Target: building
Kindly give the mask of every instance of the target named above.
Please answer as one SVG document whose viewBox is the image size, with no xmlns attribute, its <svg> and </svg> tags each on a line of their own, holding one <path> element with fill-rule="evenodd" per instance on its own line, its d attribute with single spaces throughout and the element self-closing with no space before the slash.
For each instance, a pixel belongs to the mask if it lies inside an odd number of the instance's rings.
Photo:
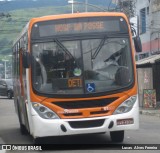
<svg viewBox="0 0 160 153">
<path fill-rule="evenodd" d="M 134 26 L 139 28 L 139 33 L 142 43 L 142 53 L 140 53 L 136 55 L 136 59 L 139 60 L 152 55 L 160 53 L 160 18 L 159 20 L 160 12 L 160 0 L 137 0 L 135 4 L 136 8 L 136 15 L 137 15 L 139 20 L 139 24 Z"/>
<path fill-rule="evenodd" d="M 140 107 L 145 107 L 144 102 L 145 104 L 145 99 L 144 95 L 145 91 L 147 91 L 151 93 L 151 91 L 154 91 L 155 95 L 153 96 L 152 94 L 150 98 L 148 96 L 148 102 L 151 104 L 149 105 L 153 104 L 154 101 L 153 99 L 155 98 L 156 100 L 156 102 L 154 106 L 158 108 L 160 105 L 160 85 L 159 87 L 160 81 L 159 77 L 160 75 L 160 53 L 159 55 L 155 54 L 155 55 L 150 56 L 146 58 L 139 60 L 136 62 L 137 68 L 138 87 L 139 91 L 139 103 Z M 149 107 L 153 107 L 153 105 L 152 106 Z"/>
<path fill-rule="evenodd" d="M 160 81 L 159 77 L 160 75 L 160 18 L 159 20 L 160 12 L 160 0 L 137 0 L 136 5 L 136 14 L 138 18 L 138 21 L 137 26 L 135 25 L 138 29 L 142 44 L 142 53 L 137 54 L 137 60 L 139 61 L 136 62 L 137 68 L 139 91 L 139 96 L 140 106 L 144 108 L 145 98 L 144 93 L 147 91 L 151 92 L 152 90 L 157 95 L 153 96 L 152 96 L 148 98 L 150 103 L 152 103 L 152 97 L 156 97 L 156 103 L 155 107 L 159 106 L 160 102 L 160 85 L 159 87 Z"/>
</svg>

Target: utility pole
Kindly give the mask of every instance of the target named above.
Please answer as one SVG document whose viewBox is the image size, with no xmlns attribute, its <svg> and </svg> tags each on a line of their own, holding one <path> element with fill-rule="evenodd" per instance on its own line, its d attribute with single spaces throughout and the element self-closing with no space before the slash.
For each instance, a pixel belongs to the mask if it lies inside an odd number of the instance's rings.
<svg viewBox="0 0 160 153">
<path fill-rule="evenodd" d="M 119 0 L 118 3 L 119 8 L 121 12 L 123 12 L 128 16 L 126 17 L 130 18 L 135 16 L 135 0 Z"/>
<path fill-rule="evenodd" d="M 7 77 L 6 73 L 7 71 L 7 67 L 6 62 L 8 62 L 8 60 L 4 59 L 1 60 L 3 61 L 5 66 L 5 71 L 4 69 L 5 73 L 5 80 Z"/>
<path fill-rule="evenodd" d="M 72 4 L 72 15 L 74 12 L 74 0 L 68 0 L 68 3 Z"/>
<path fill-rule="evenodd" d="M 88 5 L 88 0 L 85 0 L 85 12 L 88 12 L 88 6 L 87 3 Z"/>
</svg>

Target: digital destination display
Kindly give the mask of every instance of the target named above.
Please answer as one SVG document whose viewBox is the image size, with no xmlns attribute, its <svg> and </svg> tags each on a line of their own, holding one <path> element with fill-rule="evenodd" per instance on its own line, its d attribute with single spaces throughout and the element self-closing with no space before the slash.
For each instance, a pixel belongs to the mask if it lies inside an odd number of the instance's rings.
<svg viewBox="0 0 160 153">
<path fill-rule="evenodd" d="M 54 27 L 54 31 L 57 32 L 62 32 L 75 31 L 73 32 L 79 31 L 77 32 L 81 31 L 85 31 L 98 30 L 104 30 L 104 28 L 105 30 L 104 21 L 99 21 L 95 22 L 85 22 L 81 23 L 67 24 L 58 24 L 54 26 L 52 27 Z"/>
<path fill-rule="evenodd" d="M 127 30 L 128 31 L 127 25 L 125 21 L 126 20 L 120 20 L 120 17 L 89 17 L 85 18 L 67 19 L 55 20 L 49 21 L 45 21 L 37 23 L 33 26 L 32 32 L 32 36 L 35 37 L 34 33 L 39 34 L 38 38 L 39 37 L 45 37 L 62 35 L 81 34 L 91 33 L 93 34 L 97 32 L 119 32 L 123 31 L 123 32 Z"/>
</svg>

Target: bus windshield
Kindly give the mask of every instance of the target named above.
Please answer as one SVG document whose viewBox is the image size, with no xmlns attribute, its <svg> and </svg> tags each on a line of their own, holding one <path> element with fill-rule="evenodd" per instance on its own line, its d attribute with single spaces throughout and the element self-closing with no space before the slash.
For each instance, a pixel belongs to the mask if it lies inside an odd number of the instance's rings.
<svg viewBox="0 0 160 153">
<path fill-rule="evenodd" d="M 96 38 L 73 40 L 61 40 L 56 39 L 51 42 L 47 42 L 33 43 L 32 48 L 32 54 L 33 58 L 32 63 L 32 68 L 33 88 L 38 92 L 46 94 L 86 94 L 106 92 L 115 90 L 123 88 L 129 86 L 133 81 L 133 71 L 132 62 L 129 39 L 128 37 L 123 37 L 119 38 L 113 37 L 111 38 L 106 37 L 102 38 Z"/>
</svg>

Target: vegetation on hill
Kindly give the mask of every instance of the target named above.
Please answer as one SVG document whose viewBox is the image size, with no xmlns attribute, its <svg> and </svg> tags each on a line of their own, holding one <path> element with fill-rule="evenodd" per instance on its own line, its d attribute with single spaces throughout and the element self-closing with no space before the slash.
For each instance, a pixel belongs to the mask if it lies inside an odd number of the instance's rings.
<svg viewBox="0 0 160 153">
<path fill-rule="evenodd" d="M 22 10 L 15 10 L 8 13 L 12 16 L 8 17 L 5 17 L 1 18 L 0 27 L 0 60 L 6 55 L 7 55 L 11 54 L 11 50 L 12 46 L 14 40 L 18 35 L 29 20 L 34 17 L 38 17 L 47 15 L 60 14 L 65 13 L 69 13 L 70 11 L 70 6 L 65 6 L 61 7 L 47 7 L 37 8 L 33 8 Z"/>
<path fill-rule="evenodd" d="M 68 5 L 65 0 L 65 3 L 60 0 L 56 0 L 53 2 L 56 2 L 54 6 L 52 5 L 49 7 L 43 6 L 45 7 L 36 7 L 32 8 L 18 9 L 19 8 L 17 5 L 17 10 L 12 9 L 14 10 L 8 12 L 7 15 L 3 16 L 0 14 L 0 57 L 0 62 L 1 64 L 1 59 L 5 57 L 4 56 L 11 54 L 12 46 L 14 40 L 18 35 L 29 20 L 34 17 L 38 17 L 47 15 L 62 14 L 67 13 L 71 13 L 71 5 Z M 85 10 L 85 6 L 83 5 L 74 5 L 74 12 L 84 12 Z M 102 0 L 103 3 L 98 5 L 100 6 L 98 7 L 107 8 L 108 3 L 105 2 L 108 0 Z M 88 11 L 101 11 L 96 8 L 89 6 L 88 7 Z M 97 0 L 93 0 L 92 2 L 96 4 Z M 60 3 L 64 4 L 62 5 L 56 6 Z M 105 3 L 107 5 L 101 5 Z M 81 1 L 85 1 L 83 0 L 78 0 Z M 1 10 L 1 6 L 0 4 L 0 8 Z M 16 3 L 17 1 L 13 2 Z M 43 0 L 38 0 L 41 1 Z M 25 1 L 28 2 L 30 1 Z M 50 0 L 46 0 L 48 1 Z"/>
<path fill-rule="evenodd" d="M 69 5 L 66 6 L 54 7 L 47 7 L 33 8 L 17 10 L 11 11 L 9 12 L 10 16 L 1 18 L 0 27 L 0 62 L 4 55 L 12 54 L 11 53 L 11 48 L 14 40 L 18 35 L 29 20 L 34 17 L 38 17 L 48 15 L 62 14 L 67 13 L 71 13 L 71 6 Z M 76 6 L 74 9 L 74 11 L 81 12 L 85 12 L 83 4 L 82 6 Z M 90 10 L 88 11 L 95 11 L 98 9 L 94 8 L 89 8 Z"/>
<path fill-rule="evenodd" d="M 71 5 L 67 4 L 67 0 L 54 0 L 54 4 L 52 0 L 37 0 L 38 2 L 34 1 L 24 0 L 17 0 L 15 1 L 10 1 L 8 2 L 0 1 L 0 78 L 2 74 L 3 76 L 4 74 L 4 59 L 8 61 L 7 63 L 6 61 L 7 67 L 11 67 L 11 62 L 12 46 L 13 42 L 27 23 L 31 18 L 49 15 L 62 14 L 67 13 L 71 13 Z M 99 0 L 92 0 L 92 4 L 94 5 L 98 5 L 99 7 L 108 8 L 108 4 L 110 7 L 111 1 L 109 0 L 101 0 L 101 4 L 100 5 Z M 84 12 L 85 10 L 85 6 L 83 5 L 74 5 L 74 12 Z M 101 11 L 96 9 L 98 8 L 91 7 L 88 6 L 88 11 Z M 85 2 L 85 0 L 79 0 L 77 1 Z"/>
<path fill-rule="evenodd" d="M 21 9 L 34 8 L 43 7 L 56 6 L 54 7 L 60 6 L 64 6 L 68 5 L 68 0 L 13 0 L 9 1 L 0 1 L 0 13 L 1 11 L 3 12 Z M 108 7 L 106 6 L 112 6 L 111 1 L 112 0 L 88 0 L 88 3 L 92 3 L 94 5 L 100 5 Z M 85 3 L 85 0 L 77 0 L 75 1 L 81 2 Z"/>
</svg>

